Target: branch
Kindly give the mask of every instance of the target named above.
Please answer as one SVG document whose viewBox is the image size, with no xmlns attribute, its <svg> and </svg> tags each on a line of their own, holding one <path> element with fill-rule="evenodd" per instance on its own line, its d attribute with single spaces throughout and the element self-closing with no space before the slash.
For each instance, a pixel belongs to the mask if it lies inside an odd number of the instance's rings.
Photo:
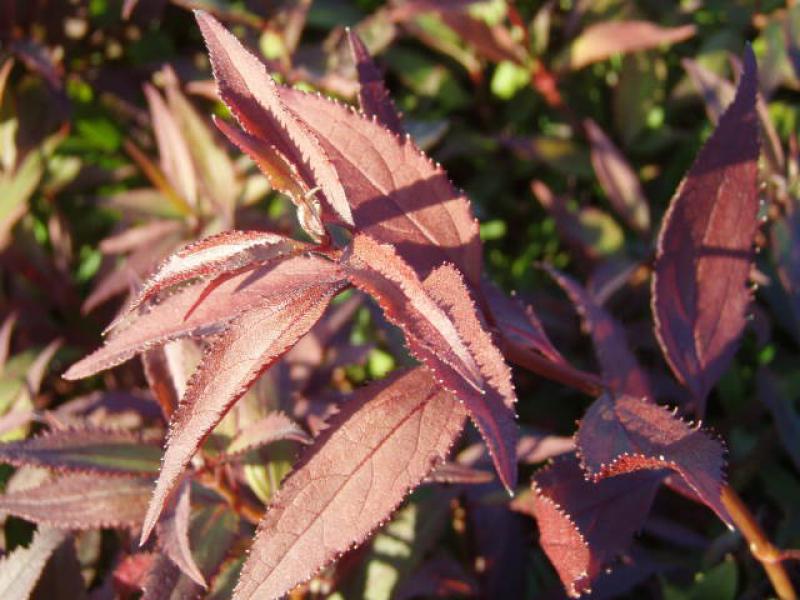
<svg viewBox="0 0 800 600">
<path fill-rule="evenodd" d="M 786 558 L 794 558 L 795 551 L 782 551 L 771 543 L 753 515 L 733 488 L 729 485 L 725 485 L 722 490 L 722 501 L 729 512 L 736 526 L 744 537 L 748 541 L 751 554 L 762 564 L 778 597 L 782 600 L 796 600 L 797 596 L 790 579 L 782 563 Z"/>
</svg>

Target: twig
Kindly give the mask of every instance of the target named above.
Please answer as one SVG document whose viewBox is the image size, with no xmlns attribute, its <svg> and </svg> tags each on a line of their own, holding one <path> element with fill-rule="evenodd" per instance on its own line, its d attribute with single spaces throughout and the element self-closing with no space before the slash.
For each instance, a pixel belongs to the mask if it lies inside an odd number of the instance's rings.
<svg viewBox="0 0 800 600">
<path fill-rule="evenodd" d="M 752 514 L 734 489 L 729 485 L 725 485 L 722 490 L 722 502 L 730 514 L 736 526 L 744 537 L 748 541 L 751 554 L 762 564 L 771 583 L 776 593 L 781 600 L 796 600 L 797 596 L 791 581 L 782 563 L 786 558 L 790 558 L 791 551 L 786 554 L 771 543 Z"/>
</svg>

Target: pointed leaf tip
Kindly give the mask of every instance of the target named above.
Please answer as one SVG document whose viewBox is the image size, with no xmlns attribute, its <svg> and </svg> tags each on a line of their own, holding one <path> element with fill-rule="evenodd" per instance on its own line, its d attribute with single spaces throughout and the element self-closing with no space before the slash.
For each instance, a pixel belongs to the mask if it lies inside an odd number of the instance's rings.
<svg viewBox="0 0 800 600">
<path fill-rule="evenodd" d="M 730 364 L 745 326 L 747 310 L 753 296 L 748 286 L 753 258 L 753 245 L 758 225 L 759 199 L 757 185 L 759 146 L 756 102 L 757 84 L 757 68 L 752 49 L 745 48 L 744 67 L 734 100 L 720 118 L 717 127 L 702 149 L 674 196 L 663 222 L 658 242 L 652 288 L 652 299 L 656 336 L 668 363 L 678 379 L 690 390 L 697 415 L 703 415 L 707 395 Z"/>
</svg>

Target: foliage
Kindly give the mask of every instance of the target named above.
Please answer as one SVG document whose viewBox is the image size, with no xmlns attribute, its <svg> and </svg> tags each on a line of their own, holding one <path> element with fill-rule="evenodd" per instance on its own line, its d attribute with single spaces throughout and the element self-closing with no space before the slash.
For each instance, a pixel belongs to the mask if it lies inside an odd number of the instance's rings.
<svg viewBox="0 0 800 600">
<path fill-rule="evenodd" d="M 5 556 L 0 563 L 3 597 L 238 598 L 589 597 L 724 597 L 792 594 L 800 539 L 795 356 L 800 338 L 797 117 L 792 100 L 798 89 L 797 8 L 700 2 L 691 10 L 628 0 L 603 3 L 303 0 L 265 9 L 253 2 L 124 1 L 75 4 L 14 2 L 0 21 L 0 448 Z"/>
</svg>

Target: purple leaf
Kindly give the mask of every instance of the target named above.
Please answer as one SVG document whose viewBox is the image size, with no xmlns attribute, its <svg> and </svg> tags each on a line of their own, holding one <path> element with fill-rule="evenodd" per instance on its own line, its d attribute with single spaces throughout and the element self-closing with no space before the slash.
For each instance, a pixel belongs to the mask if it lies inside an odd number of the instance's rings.
<svg viewBox="0 0 800 600">
<path fill-rule="evenodd" d="M 157 473 L 159 465 L 161 436 L 149 435 L 121 430 L 112 430 L 96 428 L 76 428 L 52 431 L 30 439 L 0 444 L 0 461 L 17 466 L 27 465 L 44 467 L 59 472 L 97 473 L 106 475 L 139 476 Z"/>
<path fill-rule="evenodd" d="M 59 528 L 80 530 L 102 528 L 139 527 L 144 517 L 153 482 L 150 477 L 136 477 L 124 478 L 95 475 L 71 474 L 48 481 L 38 487 L 7 493 L 0 497 L 0 513 L 10 514 L 37 523 Z"/>
<path fill-rule="evenodd" d="M 645 398 L 624 396 L 613 399 L 608 395 L 603 395 L 590 406 L 580 424 L 575 438 L 582 465 L 587 474 L 596 480 L 642 469 L 669 469 L 675 471 L 704 503 L 712 509 L 728 525 L 733 521 L 720 499 L 724 482 L 725 448 L 723 443 L 697 427 L 692 427 L 667 409 Z"/>
<path fill-rule="evenodd" d="M 363 113 L 368 117 L 376 120 L 393 133 L 397 135 L 402 135 L 404 131 L 401 119 L 384 83 L 382 75 L 376 66 L 359 36 L 352 30 L 348 30 L 347 35 L 359 80 L 359 104 Z"/>
<path fill-rule="evenodd" d="M 599 182 L 615 211 L 638 233 L 646 233 L 650 226 L 650 215 L 648 202 L 637 176 L 628 162 L 601 128 L 592 119 L 586 119 L 583 123 L 591 148 L 591 160 Z"/>
<path fill-rule="evenodd" d="M 287 108 L 278 92 L 278 87 L 262 63 L 242 46 L 236 38 L 221 26 L 213 17 L 202 11 L 196 11 L 195 15 L 209 52 L 220 96 L 232 111 L 245 131 L 259 140 L 267 140 L 296 167 L 308 189 L 321 188 L 321 192 L 332 210 L 345 224 L 353 225 L 353 218 L 345 189 L 325 148 L 299 117 Z"/>
<path fill-rule="evenodd" d="M 701 150 L 673 199 L 664 221 L 659 238 L 652 289 L 655 332 L 668 363 L 677 377 L 692 393 L 696 414 L 703 415 L 707 394 L 731 362 L 746 321 L 746 314 L 752 295 L 747 286 L 753 259 L 752 247 L 758 224 L 757 162 L 759 153 L 757 117 L 755 106 L 757 85 L 755 57 L 748 46 L 744 60 L 745 66 L 735 100 L 721 118 L 715 131 Z"/>
<path fill-rule="evenodd" d="M 602 480 L 596 483 L 586 480 L 577 459 L 572 455 L 558 460 L 550 466 L 538 471 L 533 480 L 533 494 L 527 506 L 516 505 L 518 509 L 535 517 L 539 526 L 540 544 L 555 568 L 569 595 L 574 598 L 590 592 L 592 583 L 608 563 L 627 550 L 635 534 L 641 527 L 649 511 L 661 478 L 661 474 L 648 472 L 632 473 Z"/>
<path fill-rule="evenodd" d="M 226 457 L 231 457 L 243 454 L 253 449 L 281 440 L 290 440 L 309 445 L 312 441 L 311 437 L 286 415 L 280 412 L 273 412 L 263 418 L 248 424 L 231 442 L 225 450 Z"/>
<path fill-rule="evenodd" d="M 346 258 L 347 275 L 354 284 L 377 299 L 387 318 L 404 332 L 411 353 L 432 370 L 439 382 L 463 401 L 486 442 L 501 480 L 508 490 L 512 490 L 516 482 L 515 444 L 517 435 L 513 409 L 515 397 L 509 369 L 482 323 L 460 274 L 452 265 L 446 264 L 434 270 L 424 283 L 419 280 L 414 271 L 390 246 L 382 245 L 363 235 L 354 237 L 351 254 Z"/>
<path fill-rule="evenodd" d="M 596 354 L 601 367 L 606 385 L 616 393 L 642 397 L 652 397 L 653 395 L 647 376 L 630 350 L 625 330 L 582 286 L 565 274 L 545 264 L 544 269 L 551 275 L 567 294 L 581 316 L 585 328 L 592 338 Z"/>
<path fill-rule="evenodd" d="M 165 553 L 180 570 L 200 586 L 207 587 L 205 580 L 192 555 L 189 539 L 189 521 L 191 506 L 190 500 L 191 482 L 187 480 L 180 487 L 174 504 L 165 514 L 158 524 L 157 529 L 159 543 Z"/>
<path fill-rule="evenodd" d="M 221 420 L 230 408 L 247 390 L 252 383 L 317 322 L 332 298 L 342 286 L 326 282 L 318 285 L 309 284 L 297 290 L 286 289 L 269 304 L 264 304 L 241 315 L 213 342 L 191 379 L 181 403 L 173 418 L 159 477 L 142 531 L 142 543 L 147 539 L 179 477 L 204 439 Z"/>
<path fill-rule="evenodd" d="M 120 364 L 140 352 L 178 338 L 218 332 L 229 322 L 243 312 L 276 302 L 285 296 L 309 287 L 325 283 L 332 285 L 341 278 L 339 267 L 330 261 L 312 256 L 297 256 L 281 262 L 238 274 L 217 285 L 198 284 L 176 293 L 143 314 L 131 316 L 124 326 L 114 331 L 104 346 L 72 366 L 63 376 L 68 379 L 79 379 Z"/>
<path fill-rule="evenodd" d="M 348 401 L 296 470 L 280 487 L 260 526 L 234 595 L 237 600 L 279 598 L 352 546 L 364 540 L 447 453 L 463 426 L 464 410 L 454 397 L 440 388 L 426 369 L 420 367 L 409 371 L 395 373 L 360 390 Z"/>
</svg>

